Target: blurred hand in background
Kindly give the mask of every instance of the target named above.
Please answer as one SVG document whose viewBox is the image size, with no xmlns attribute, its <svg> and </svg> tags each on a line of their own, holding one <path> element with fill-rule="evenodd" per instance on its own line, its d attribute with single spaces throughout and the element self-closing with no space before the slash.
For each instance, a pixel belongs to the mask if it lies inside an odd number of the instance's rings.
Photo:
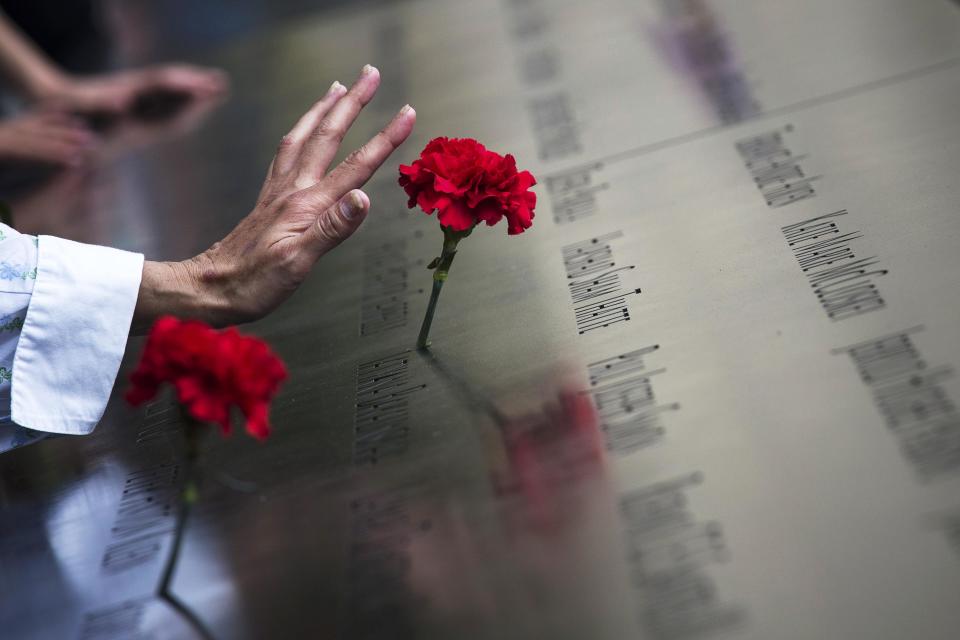
<svg viewBox="0 0 960 640">
<path fill-rule="evenodd" d="M 151 103 L 177 100 L 183 102 L 214 97 L 225 93 L 229 85 L 227 75 L 220 70 L 181 64 L 172 64 L 86 77 L 62 75 L 38 92 L 36 98 L 43 103 L 76 113 L 85 114 L 96 113 L 141 115 L 149 118 Z"/>
<path fill-rule="evenodd" d="M 183 102 L 223 94 L 229 88 L 226 74 L 220 70 L 181 64 L 169 64 L 116 72 L 93 76 L 79 76 L 71 74 L 60 68 L 4 15 L 0 12 L 0 69 L 28 101 L 79 114 L 108 114 L 115 115 L 149 113 L 151 105 L 159 99 L 177 97 Z"/>
<path fill-rule="evenodd" d="M 11 163 L 24 163 L 77 166 L 83 164 L 90 159 L 92 150 L 95 145 L 95 137 L 79 120 L 65 113 L 53 111 L 38 111 L 0 122 L 0 162 Z"/>
</svg>

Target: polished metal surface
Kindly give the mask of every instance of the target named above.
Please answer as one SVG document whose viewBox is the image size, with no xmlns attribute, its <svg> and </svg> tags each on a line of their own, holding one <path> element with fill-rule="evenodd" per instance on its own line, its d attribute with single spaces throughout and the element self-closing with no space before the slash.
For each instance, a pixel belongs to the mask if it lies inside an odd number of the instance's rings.
<svg viewBox="0 0 960 640">
<path fill-rule="evenodd" d="M 676 638 L 949 640 L 960 635 L 960 387 L 952 372 L 960 363 L 960 179 L 960 10 L 942 0 L 601 0 L 414 0 L 319 9 L 195 50 L 197 60 L 226 67 L 234 78 L 233 96 L 217 108 L 128 136 L 83 185 L 53 183 L 18 205 L 31 229 L 138 250 L 160 260 L 191 256 L 222 236 L 251 207 L 277 140 L 332 79 L 349 80 L 366 61 L 379 65 L 385 83 L 345 145 L 358 145 L 406 101 L 419 110 L 414 136 L 367 187 L 374 209 L 359 235 L 323 259 L 306 285 L 273 316 L 248 328 L 270 340 L 292 374 L 273 410 L 275 433 L 264 446 L 243 437 L 208 442 L 200 503 L 190 523 L 174 589 L 220 638 Z M 14 638 L 190 638 L 186 625 L 153 597 L 171 538 L 182 450 L 176 412 L 165 398 L 138 412 L 125 406 L 117 397 L 93 436 L 47 440 L 0 457 L 0 636 Z M 509 239 L 502 228 L 480 229 L 463 244 L 440 304 L 429 355 L 412 350 L 441 236 L 434 219 L 406 209 L 395 171 L 435 135 L 472 136 L 514 155 L 540 178 L 538 215 L 530 232 Z M 137 59 L 179 54 L 155 36 Z M 128 367 L 141 345 L 131 341 Z"/>
</svg>

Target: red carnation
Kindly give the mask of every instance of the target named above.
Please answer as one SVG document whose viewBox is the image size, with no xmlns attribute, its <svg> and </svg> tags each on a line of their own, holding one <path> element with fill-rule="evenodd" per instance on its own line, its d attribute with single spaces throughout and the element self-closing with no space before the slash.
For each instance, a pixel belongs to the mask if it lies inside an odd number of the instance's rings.
<svg viewBox="0 0 960 640">
<path fill-rule="evenodd" d="M 438 137 L 429 142 L 420 155 L 411 165 L 401 165 L 399 183 L 409 197 L 408 208 L 418 206 L 430 216 L 435 210 L 445 237 L 441 254 L 427 266 L 434 271 L 432 291 L 417 343 L 418 349 L 426 348 L 428 335 L 441 289 L 447 278 L 459 241 L 468 236 L 477 224 L 485 221 L 490 227 L 506 216 L 509 236 L 519 234 L 531 227 L 537 197 L 530 189 L 537 182 L 529 171 L 517 171 L 515 158 L 509 154 L 504 156 L 488 150 L 475 139 Z"/>
<path fill-rule="evenodd" d="M 264 440 L 269 434 L 268 411 L 270 401 L 287 375 L 284 365 L 261 339 L 241 335 L 234 327 L 218 332 L 200 321 L 182 321 L 174 317 L 167 316 L 159 319 L 153 326 L 138 367 L 131 375 L 131 386 L 125 397 L 132 405 L 139 405 L 155 397 L 162 383 L 170 383 L 175 387 L 179 400 L 191 416 L 199 421 L 220 424 L 224 433 L 230 433 L 230 407 L 236 405 L 246 418 L 246 430 L 255 437 Z"/>
<path fill-rule="evenodd" d="M 492 226 L 506 216 L 508 224 L 508 233 L 512 235 L 521 233 L 532 225 L 537 195 L 528 189 L 537 183 L 530 171 L 518 172 L 514 157 L 508 153 L 505 157 L 488 150 L 474 139 L 438 137 L 431 141 L 411 165 L 401 165 L 399 182 L 409 196 L 408 207 L 418 206 L 429 215 L 438 210 L 438 218 L 442 226 L 457 232 L 466 232 L 482 221 Z"/>
</svg>

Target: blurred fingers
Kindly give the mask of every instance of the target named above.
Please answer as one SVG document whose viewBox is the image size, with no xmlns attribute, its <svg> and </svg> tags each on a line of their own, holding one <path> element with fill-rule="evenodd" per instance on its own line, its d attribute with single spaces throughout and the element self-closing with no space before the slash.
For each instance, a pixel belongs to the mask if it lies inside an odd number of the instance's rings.
<svg viewBox="0 0 960 640">
<path fill-rule="evenodd" d="M 53 139 L 83 147 L 87 147 L 94 146 L 96 139 L 93 133 L 84 127 L 71 123 L 63 123 L 49 126 L 40 131 L 38 135 L 47 138 Z"/>
<path fill-rule="evenodd" d="M 166 89 L 184 91 L 191 93 L 210 94 L 224 92 L 230 83 L 227 74 L 221 70 L 212 68 L 205 68 L 180 64 L 182 65 L 167 65 L 156 69 L 152 81 Z"/>
<path fill-rule="evenodd" d="M 25 158 L 53 164 L 72 166 L 79 166 L 85 164 L 90 158 L 89 149 L 82 144 L 50 137 L 36 137 L 25 142 L 21 155 Z"/>
</svg>

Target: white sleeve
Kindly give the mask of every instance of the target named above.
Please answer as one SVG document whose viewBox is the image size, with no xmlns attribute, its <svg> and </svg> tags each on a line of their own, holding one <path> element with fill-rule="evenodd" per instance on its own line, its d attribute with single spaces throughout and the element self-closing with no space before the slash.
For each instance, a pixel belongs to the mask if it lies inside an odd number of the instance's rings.
<svg viewBox="0 0 960 640">
<path fill-rule="evenodd" d="M 13 359 L 12 369 L 10 413 L 13 423 L 30 430 L 66 434 L 86 434 L 92 431 L 102 416 L 113 386 L 125 348 L 142 276 L 143 256 L 110 248 L 83 244 L 48 236 L 37 239 L 17 234 L 21 238 L 36 242 L 36 264 L 35 279 Z"/>
<path fill-rule="evenodd" d="M 0 453 L 35 441 L 45 435 L 13 424 L 10 418 L 10 398 L 13 360 L 31 296 L 36 276 L 37 253 L 36 238 L 23 235 L 4 225 L 0 225 Z"/>
</svg>

